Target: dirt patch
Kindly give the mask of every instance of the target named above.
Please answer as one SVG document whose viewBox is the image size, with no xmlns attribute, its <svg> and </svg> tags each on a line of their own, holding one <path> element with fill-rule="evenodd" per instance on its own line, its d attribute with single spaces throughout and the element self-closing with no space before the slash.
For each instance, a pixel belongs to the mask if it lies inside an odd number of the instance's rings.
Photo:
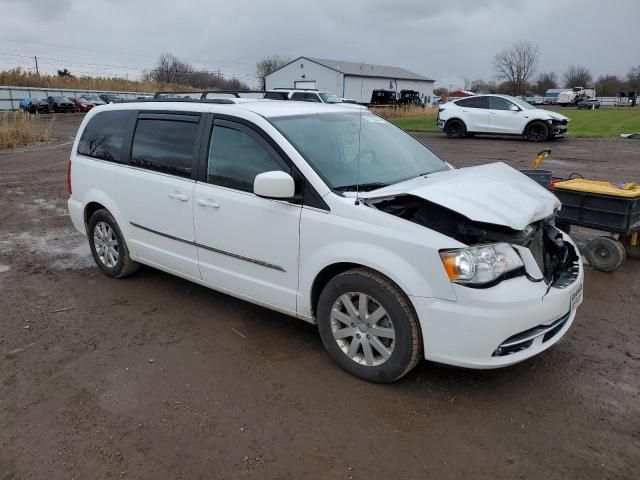
<svg viewBox="0 0 640 480">
<path fill-rule="evenodd" d="M 297 478 L 358 479 L 396 478 L 553 479 L 580 478 L 632 479 L 640 466 L 640 262 L 629 261 L 613 275 L 586 270 L 584 305 L 566 338 L 540 356 L 510 368 L 493 371 L 460 370 L 422 362 L 416 370 L 395 385 L 383 386 L 360 382 L 336 368 L 325 353 L 315 327 L 146 267 L 129 280 L 110 280 L 93 267 L 84 237 L 73 231 L 65 212 L 65 170 L 72 137 L 80 117 L 70 116 L 56 122 L 59 144 L 0 155 L 0 478 L 186 478 Z M 638 176 L 639 149 L 609 141 L 568 140 L 552 144 L 558 170 L 586 169 L 601 178 Z M 457 166 L 500 160 L 524 167 L 539 147 L 522 142 L 487 139 L 452 141 L 433 134 L 419 137 Z"/>
</svg>

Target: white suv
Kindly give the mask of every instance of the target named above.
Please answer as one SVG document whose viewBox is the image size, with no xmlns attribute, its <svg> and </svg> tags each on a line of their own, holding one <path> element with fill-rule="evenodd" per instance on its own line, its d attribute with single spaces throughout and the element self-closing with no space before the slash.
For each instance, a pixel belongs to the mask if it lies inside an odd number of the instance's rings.
<svg viewBox="0 0 640 480">
<path fill-rule="evenodd" d="M 520 99 L 504 95 L 478 95 L 446 103 L 439 107 L 437 126 L 446 133 L 449 138 L 460 138 L 477 134 L 511 135 L 524 136 L 527 140 L 537 142 L 547 141 L 555 136 L 564 134 L 567 130 L 568 118 L 558 113 L 543 109 L 539 109 Z"/>
<path fill-rule="evenodd" d="M 276 97 L 270 97 L 274 94 L 286 94 L 290 100 L 315 103 L 336 104 L 340 104 L 347 107 L 361 109 L 366 109 L 366 107 L 358 104 L 351 100 L 341 98 L 331 92 L 312 89 L 298 89 L 276 88 L 265 93 L 265 98 L 270 99 L 281 99 Z"/>
<path fill-rule="evenodd" d="M 68 171 L 69 213 L 75 228 L 87 236 L 97 266 L 108 276 L 118 278 L 131 275 L 141 263 L 318 325 L 320 336 L 331 357 L 348 372 L 373 382 L 391 382 L 403 376 L 423 358 L 443 363 L 474 368 L 496 368 L 516 363 L 547 349 L 564 335 L 573 321 L 582 296 L 583 271 L 579 252 L 569 237 L 554 226 L 554 216 L 561 205 L 554 195 L 502 162 L 456 170 L 415 139 L 377 115 L 336 105 L 240 99 L 123 103 L 93 108 L 85 117 L 74 142 Z"/>
</svg>

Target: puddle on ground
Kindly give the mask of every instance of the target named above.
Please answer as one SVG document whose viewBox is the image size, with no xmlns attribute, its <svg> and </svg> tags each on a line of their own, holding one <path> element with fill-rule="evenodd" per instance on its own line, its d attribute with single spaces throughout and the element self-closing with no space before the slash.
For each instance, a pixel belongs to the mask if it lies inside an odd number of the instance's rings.
<svg viewBox="0 0 640 480">
<path fill-rule="evenodd" d="M 37 234 L 30 232 L 24 232 L 17 234 L 6 234 L 0 242 L 0 254 L 14 255 L 22 253 L 33 253 L 43 255 L 49 258 L 48 267 L 55 270 L 83 269 L 94 265 L 87 239 L 71 228 L 60 228 L 41 234 Z"/>
<path fill-rule="evenodd" d="M 40 198 L 36 198 L 33 202 L 36 206 L 36 208 L 48 211 L 55 212 L 59 216 L 67 216 L 68 214 L 67 208 L 59 207 L 53 202 Z"/>
<path fill-rule="evenodd" d="M 4 273 L 10 270 L 10 268 L 9 266 L 0 264 L 0 273 Z"/>
</svg>

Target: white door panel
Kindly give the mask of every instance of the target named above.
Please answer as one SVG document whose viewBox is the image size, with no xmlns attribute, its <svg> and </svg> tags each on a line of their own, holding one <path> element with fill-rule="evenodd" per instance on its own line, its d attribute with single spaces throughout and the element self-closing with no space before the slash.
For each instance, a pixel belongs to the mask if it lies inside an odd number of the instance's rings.
<svg viewBox="0 0 640 480">
<path fill-rule="evenodd" d="M 147 260 L 173 270 L 197 278 L 201 278 L 198 266 L 193 221 L 193 191 L 195 183 L 192 179 L 186 179 L 134 167 L 121 167 L 118 173 L 117 184 L 118 204 L 122 206 L 127 216 L 129 234 L 128 245 L 133 255 L 143 260 Z"/>
<path fill-rule="evenodd" d="M 524 127 L 524 123 L 520 112 L 508 110 L 496 110 L 492 109 L 488 110 L 489 114 L 489 131 L 497 133 L 512 134 L 518 134 L 522 133 Z"/>
<path fill-rule="evenodd" d="M 486 132 L 488 128 L 488 114 L 486 109 L 478 108 L 462 108 L 462 117 L 466 125 L 467 131 L 478 132 Z"/>
<path fill-rule="evenodd" d="M 197 249 L 203 281 L 248 296 L 292 312 L 296 312 L 296 297 L 298 285 L 298 267 L 299 227 L 301 207 L 290 203 L 265 199 L 250 193 L 198 182 L 194 192 L 194 218 Z"/>
</svg>

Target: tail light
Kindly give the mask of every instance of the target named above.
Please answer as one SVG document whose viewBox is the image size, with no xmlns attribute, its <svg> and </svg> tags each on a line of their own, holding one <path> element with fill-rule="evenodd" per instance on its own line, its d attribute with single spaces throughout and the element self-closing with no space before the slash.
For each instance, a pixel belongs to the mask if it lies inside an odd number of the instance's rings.
<svg viewBox="0 0 640 480">
<path fill-rule="evenodd" d="M 71 160 L 69 160 L 67 170 L 67 190 L 69 195 L 73 194 L 72 193 L 71 173 Z"/>
</svg>

